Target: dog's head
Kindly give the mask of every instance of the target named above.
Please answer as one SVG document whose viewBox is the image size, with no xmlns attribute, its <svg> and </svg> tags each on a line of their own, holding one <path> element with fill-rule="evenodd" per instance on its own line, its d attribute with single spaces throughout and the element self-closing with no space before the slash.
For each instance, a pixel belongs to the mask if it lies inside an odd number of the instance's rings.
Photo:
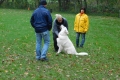
<svg viewBox="0 0 120 80">
<path fill-rule="evenodd" d="M 64 25 L 61 25 L 60 27 L 62 32 L 66 33 L 64 34 L 69 34 L 68 30 L 67 29 Z"/>
<path fill-rule="evenodd" d="M 60 29 L 62 29 L 66 26 L 62 25 L 61 24 Z"/>
</svg>

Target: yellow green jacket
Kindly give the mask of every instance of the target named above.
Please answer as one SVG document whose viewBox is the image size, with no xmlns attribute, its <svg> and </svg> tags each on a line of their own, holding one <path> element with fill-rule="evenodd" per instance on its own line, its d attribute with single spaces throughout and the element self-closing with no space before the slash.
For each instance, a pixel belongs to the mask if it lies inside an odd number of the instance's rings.
<svg viewBox="0 0 120 80">
<path fill-rule="evenodd" d="M 78 13 L 75 18 L 74 25 L 74 30 L 77 32 L 86 33 L 88 30 L 89 24 L 89 20 L 87 15 L 85 14 Z"/>
</svg>

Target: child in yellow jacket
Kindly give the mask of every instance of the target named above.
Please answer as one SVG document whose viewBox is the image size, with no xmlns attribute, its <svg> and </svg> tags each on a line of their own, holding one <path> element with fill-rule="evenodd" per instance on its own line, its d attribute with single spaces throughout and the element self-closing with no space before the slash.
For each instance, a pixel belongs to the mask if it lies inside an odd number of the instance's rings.
<svg viewBox="0 0 120 80">
<path fill-rule="evenodd" d="M 85 8 L 81 8 L 80 13 L 77 14 L 75 18 L 74 25 L 74 29 L 76 33 L 76 47 L 83 47 L 83 46 L 85 42 L 85 35 L 88 30 L 89 26 L 89 20 L 87 14 L 84 13 L 86 12 Z M 79 38 L 81 34 L 82 40 L 81 42 L 79 46 Z"/>
</svg>

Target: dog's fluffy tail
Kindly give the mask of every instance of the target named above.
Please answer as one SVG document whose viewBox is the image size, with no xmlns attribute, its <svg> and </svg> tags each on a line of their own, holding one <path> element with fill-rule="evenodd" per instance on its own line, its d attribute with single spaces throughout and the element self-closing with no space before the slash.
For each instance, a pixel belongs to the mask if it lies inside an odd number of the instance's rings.
<svg viewBox="0 0 120 80">
<path fill-rule="evenodd" d="M 79 52 L 81 53 L 77 53 L 74 55 L 79 55 L 84 56 L 89 54 L 85 52 Z"/>
</svg>

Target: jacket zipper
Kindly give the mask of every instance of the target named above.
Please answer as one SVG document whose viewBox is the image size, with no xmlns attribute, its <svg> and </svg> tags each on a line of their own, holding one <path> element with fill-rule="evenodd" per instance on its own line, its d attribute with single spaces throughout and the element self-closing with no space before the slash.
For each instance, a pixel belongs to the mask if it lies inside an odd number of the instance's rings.
<svg viewBox="0 0 120 80">
<path fill-rule="evenodd" d="M 81 16 L 80 15 L 78 26 L 78 31 L 79 33 L 79 28 L 80 20 Z"/>
</svg>

